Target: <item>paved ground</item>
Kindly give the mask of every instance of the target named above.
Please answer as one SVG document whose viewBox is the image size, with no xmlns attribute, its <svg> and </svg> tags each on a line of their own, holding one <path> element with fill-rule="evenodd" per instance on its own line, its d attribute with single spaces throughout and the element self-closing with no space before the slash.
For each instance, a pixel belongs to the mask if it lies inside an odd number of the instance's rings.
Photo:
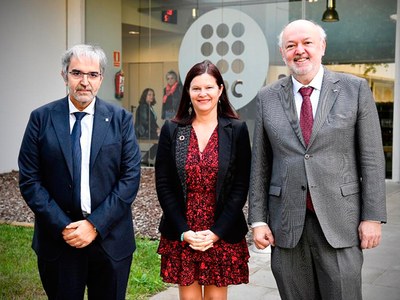
<svg viewBox="0 0 400 300">
<path fill-rule="evenodd" d="M 364 300 L 400 300 L 400 192 L 400 184 L 389 181 L 388 180 L 386 185 L 387 195 L 388 223 L 383 226 L 383 239 L 381 244 L 378 248 L 364 251 L 363 282 L 363 294 Z M 270 256 L 269 251 L 257 251 L 252 246 L 249 248 L 251 256 L 249 265 L 250 269 L 250 283 L 246 285 L 232 286 L 228 288 L 228 298 L 231 300 L 278 300 L 280 299 L 270 266 Z M 178 299 L 178 288 L 174 286 L 150 298 L 150 300 L 174 300 Z"/>
</svg>

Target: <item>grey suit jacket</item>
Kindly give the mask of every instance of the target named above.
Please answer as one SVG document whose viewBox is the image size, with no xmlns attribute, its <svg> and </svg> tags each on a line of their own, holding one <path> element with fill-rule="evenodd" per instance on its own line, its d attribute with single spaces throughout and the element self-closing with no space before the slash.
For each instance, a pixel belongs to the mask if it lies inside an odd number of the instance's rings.
<svg viewBox="0 0 400 300">
<path fill-rule="evenodd" d="M 361 220 L 375 220 L 386 222 L 385 186 L 384 158 L 380 126 L 375 103 L 369 87 L 365 80 L 348 74 L 335 73 L 325 69 L 320 97 L 309 145 L 306 147 L 303 139 L 295 105 L 291 78 L 287 77 L 261 89 L 258 95 L 258 116 L 255 125 L 249 199 L 249 223 L 261 221 L 268 223 L 274 235 L 277 247 L 294 248 L 302 235 L 306 211 L 306 194 L 308 185 L 318 219 L 327 240 L 335 248 L 354 246 L 359 244 L 357 229 Z"/>
</svg>

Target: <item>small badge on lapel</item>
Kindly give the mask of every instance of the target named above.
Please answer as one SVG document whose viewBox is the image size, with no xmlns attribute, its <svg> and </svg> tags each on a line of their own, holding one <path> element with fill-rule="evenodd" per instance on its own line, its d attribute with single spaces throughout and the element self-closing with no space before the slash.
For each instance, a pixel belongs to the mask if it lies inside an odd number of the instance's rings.
<svg viewBox="0 0 400 300">
<path fill-rule="evenodd" d="M 109 122 L 109 118 L 105 118 L 105 121 L 108 122 Z"/>
<path fill-rule="evenodd" d="M 181 141 L 182 141 L 186 138 L 182 135 L 181 136 L 180 135 L 178 139 Z"/>
</svg>

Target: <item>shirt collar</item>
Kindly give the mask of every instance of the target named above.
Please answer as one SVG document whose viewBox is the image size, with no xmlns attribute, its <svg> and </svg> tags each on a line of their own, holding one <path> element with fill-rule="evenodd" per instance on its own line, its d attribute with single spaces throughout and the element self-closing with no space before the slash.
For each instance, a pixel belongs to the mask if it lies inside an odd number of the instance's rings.
<svg viewBox="0 0 400 300">
<path fill-rule="evenodd" d="M 321 90 L 323 77 L 324 73 L 324 69 L 322 65 L 321 65 L 318 72 L 311 82 L 306 86 L 310 86 L 317 90 Z M 295 79 L 294 76 L 291 76 L 293 85 L 293 89 L 294 93 L 298 92 L 300 88 L 304 86 L 304 85 Z"/>
<path fill-rule="evenodd" d="M 96 96 L 91 103 L 82 111 L 88 113 L 86 114 L 94 115 L 95 106 L 96 98 Z M 71 115 L 72 114 L 79 111 L 73 104 L 70 98 L 70 96 L 68 96 L 69 111 Z"/>
</svg>

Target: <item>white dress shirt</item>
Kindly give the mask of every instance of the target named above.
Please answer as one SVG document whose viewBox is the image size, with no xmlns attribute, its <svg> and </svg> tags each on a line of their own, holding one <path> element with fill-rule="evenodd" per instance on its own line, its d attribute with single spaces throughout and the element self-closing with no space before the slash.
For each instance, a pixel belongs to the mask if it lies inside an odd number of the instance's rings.
<svg viewBox="0 0 400 300">
<path fill-rule="evenodd" d="M 297 81 L 293 76 L 291 76 L 293 84 L 293 92 L 295 99 L 296 109 L 298 117 L 300 120 L 300 115 L 301 107 L 303 99 L 299 91 L 299 89 L 303 87 L 303 86 L 308 87 L 313 87 L 313 91 L 310 97 L 311 103 L 312 105 L 313 117 L 315 120 L 315 117 L 317 109 L 321 90 L 324 71 L 324 70 L 321 64 L 319 71 L 318 72 L 311 82 L 307 85 L 306 86 Z"/>
<path fill-rule="evenodd" d="M 90 156 L 93 125 L 94 115 L 95 99 L 82 111 L 88 113 L 81 119 L 81 137 L 80 139 L 82 155 L 81 168 L 81 207 L 82 211 L 91 214 L 91 199 L 90 195 L 89 172 Z M 71 133 L 76 119 L 74 113 L 79 111 L 73 104 L 69 98 L 70 125 L 70 131 Z"/>
</svg>

